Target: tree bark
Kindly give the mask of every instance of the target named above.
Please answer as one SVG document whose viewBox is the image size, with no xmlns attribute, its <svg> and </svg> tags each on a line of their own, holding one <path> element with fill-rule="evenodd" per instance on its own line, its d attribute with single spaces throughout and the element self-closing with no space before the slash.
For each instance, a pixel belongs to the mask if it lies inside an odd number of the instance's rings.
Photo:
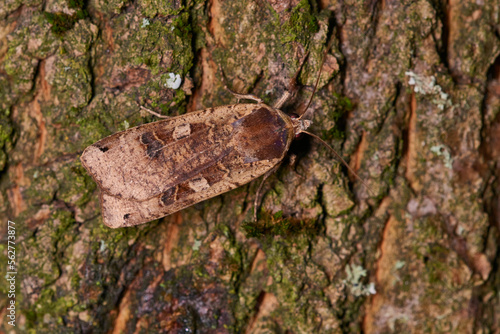
<svg viewBox="0 0 500 334">
<path fill-rule="evenodd" d="M 278 1 L 84 1 L 23 2 L 7 1 L 0 10 L 0 138 L 2 267 L 8 266 L 8 220 L 15 222 L 16 274 L 16 328 L 8 324 L 9 282 L 1 279 L 2 331 L 103 333 L 176 332 L 219 333 L 345 333 L 500 332 L 499 268 L 500 190 L 500 34 L 499 9 L 497 1 Z M 295 94 L 283 108 L 285 112 L 303 114 L 322 66 L 318 87 L 309 108 L 313 115 L 312 131 L 330 144 L 369 187 L 364 186 L 327 148 L 308 136 L 296 139 L 285 162 L 265 184 L 257 222 L 253 221 L 253 201 L 260 180 L 151 223 L 133 228 L 110 229 L 101 224 L 98 188 L 78 160 L 84 148 L 107 135 L 158 119 L 140 109 L 140 105 L 171 116 L 220 105 L 238 103 L 224 85 L 235 91 L 257 95 L 271 106 L 287 91 Z M 177 89 L 169 88 L 166 81 L 179 74 L 183 85 Z M 291 80 L 300 69 L 296 90 Z"/>
</svg>

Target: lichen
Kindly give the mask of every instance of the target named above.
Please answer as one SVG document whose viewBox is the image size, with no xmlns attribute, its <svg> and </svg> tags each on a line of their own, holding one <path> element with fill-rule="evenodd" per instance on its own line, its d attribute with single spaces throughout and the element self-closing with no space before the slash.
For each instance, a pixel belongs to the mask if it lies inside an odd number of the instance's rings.
<svg viewBox="0 0 500 334">
<path fill-rule="evenodd" d="M 364 268 L 358 265 L 346 265 L 345 269 L 346 277 L 343 282 L 350 290 L 350 291 L 355 297 L 366 296 L 373 294 L 376 294 L 375 286 L 373 282 L 366 285 L 362 282 L 362 278 L 366 276 L 367 272 Z"/>
<path fill-rule="evenodd" d="M 451 156 L 449 149 L 444 145 L 438 145 L 430 147 L 430 151 L 443 158 L 443 160 L 445 167 L 451 170 L 452 169 L 453 159 Z"/>
<path fill-rule="evenodd" d="M 165 81 L 165 83 L 164 85 L 168 88 L 174 89 L 175 90 L 179 88 L 181 86 L 182 80 L 181 76 L 178 74 L 172 73 L 168 73 L 168 77 L 169 76 Z"/>
<path fill-rule="evenodd" d="M 434 76 L 427 77 L 423 76 L 417 74 L 412 71 L 408 71 L 404 74 L 409 77 L 408 84 L 414 87 L 414 92 L 418 94 L 426 95 L 430 95 L 432 98 L 432 103 L 438 106 L 439 110 L 443 110 L 447 107 L 452 106 L 452 102 L 448 94 L 444 92 L 441 86 L 436 83 L 436 77 Z"/>
</svg>

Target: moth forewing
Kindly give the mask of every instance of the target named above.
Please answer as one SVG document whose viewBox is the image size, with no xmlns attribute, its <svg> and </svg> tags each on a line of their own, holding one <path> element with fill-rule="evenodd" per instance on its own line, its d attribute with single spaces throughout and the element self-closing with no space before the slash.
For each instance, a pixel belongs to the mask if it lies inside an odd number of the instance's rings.
<svg viewBox="0 0 500 334">
<path fill-rule="evenodd" d="M 211 108 L 136 127 L 112 135 L 97 142 L 86 149 L 81 156 L 82 163 L 99 186 L 101 193 L 101 206 L 103 221 L 107 226 L 114 228 L 142 224 L 165 216 L 248 183 L 269 171 L 283 159 L 294 137 L 296 125 L 285 113 L 261 103 L 256 104 L 240 104 Z"/>
</svg>

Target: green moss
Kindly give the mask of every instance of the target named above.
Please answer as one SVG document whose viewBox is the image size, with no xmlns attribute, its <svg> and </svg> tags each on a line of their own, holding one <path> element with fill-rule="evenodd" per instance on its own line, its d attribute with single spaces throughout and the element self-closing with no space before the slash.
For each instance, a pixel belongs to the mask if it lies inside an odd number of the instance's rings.
<svg viewBox="0 0 500 334">
<path fill-rule="evenodd" d="M 144 119 L 141 116 L 137 103 L 128 99 L 122 100 L 112 100 L 108 105 L 105 101 L 109 96 L 105 95 L 98 99 L 95 103 L 81 111 L 75 110 L 74 118 L 72 117 L 66 119 L 64 129 L 69 128 L 74 134 L 76 124 L 77 130 L 81 135 L 81 140 L 77 142 L 77 149 L 80 150 L 101 139 L 111 134 L 122 130 L 123 122 L 126 120 L 132 127 L 144 123 Z"/>
<path fill-rule="evenodd" d="M 154 18 L 155 16 L 166 17 L 174 15 L 178 15 L 181 11 L 185 9 L 183 3 L 185 2 L 154 0 L 138 0 L 137 4 L 142 14 L 143 15 L 149 18 Z"/>
<path fill-rule="evenodd" d="M 167 24 L 162 20 L 157 19 L 148 21 L 147 25 L 142 24 L 140 29 L 134 26 L 135 22 L 132 17 L 123 17 L 115 22 L 116 28 L 116 44 L 128 52 L 119 55 L 123 58 L 115 59 L 115 62 L 133 63 L 136 67 L 146 65 L 151 74 L 149 82 L 135 89 L 135 94 L 140 96 L 153 108 L 160 107 L 163 114 L 168 114 L 175 110 L 178 114 L 185 112 L 185 92 L 180 89 L 173 90 L 166 86 L 167 81 L 172 73 L 181 76 L 183 81 L 193 64 L 193 53 L 191 49 L 192 32 L 190 26 L 188 13 L 183 13 L 173 18 L 171 23 Z M 128 34 L 131 36 L 126 39 L 121 38 L 120 34 Z"/>
<path fill-rule="evenodd" d="M 62 12 L 56 13 L 44 12 L 45 17 L 51 25 L 51 31 L 56 35 L 62 37 L 65 33 L 73 28 L 76 22 L 80 20 L 85 19 L 88 15 L 87 10 L 79 9 L 72 15 L 67 14 Z"/>
<path fill-rule="evenodd" d="M 77 54 L 83 56 L 78 56 L 78 58 L 83 60 L 81 65 L 87 65 L 86 61 L 89 57 L 88 53 L 92 44 L 97 36 L 97 27 L 92 25 L 89 21 L 82 21 L 77 24 L 71 32 L 65 35 L 65 38 L 63 44 L 64 48 L 60 51 L 67 52 L 71 55 Z M 75 61 L 75 64 L 79 64 L 79 61 Z M 67 62 L 66 66 L 70 65 Z M 84 75 L 83 71 L 81 74 Z M 80 65 L 79 67 L 84 67 Z"/>
<path fill-rule="evenodd" d="M 52 288 L 53 284 L 61 275 L 61 270 L 69 260 L 64 254 L 69 245 L 73 244 L 78 235 L 70 232 L 75 225 L 75 221 L 71 212 L 65 209 L 54 211 L 50 217 L 38 229 L 36 234 L 26 240 L 25 254 L 20 261 L 20 265 L 23 269 L 22 275 L 36 278 L 35 282 L 43 287 L 40 291 L 41 297 L 36 300 L 35 307 L 36 312 L 30 313 L 28 311 L 27 316 L 34 320 L 28 323 L 35 324 L 36 317 L 41 317 L 44 313 L 57 314 L 63 314 L 67 312 L 67 305 L 73 305 L 76 301 L 73 294 L 68 294 L 63 297 L 60 296 L 54 297 Z"/>
<path fill-rule="evenodd" d="M 319 27 L 315 16 L 311 12 L 312 9 L 307 0 L 302 0 L 293 10 L 289 20 L 281 26 L 282 34 L 282 42 L 285 43 L 295 42 L 296 41 L 304 45 L 309 44 L 310 36 L 314 33 L 318 31 Z"/>
<path fill-rule="evenodd" d="M 313 308 L 309 304 L 315 300 L 314 289 L 303 289 L 303 283 L 307 281 L 306 266 L 304 260 L 304 256 L 310 241 L 307 237 L 301 235 L 294 238 L 287 238 L 279 239 L 279 242 L 275 242 L 267 245 L 265 249 L 268 264 L 269 274 L 273 279 L 272 283 L 267 289 L 275 295 L 280 301 L 280 306 L 275 312 L 275 316 L 278 316 L 283 322 L 285 328 L 297 328 L 297 326 L 308 326 L 309 319 L 314 319 L 311 313 L 315 313 Z"/>
<path fill-rule="evenodd" d="M 265 240 L 270 241 L 276 236 L 284 236 L 288 237 L 305 233 L 310 235 L 315 233 L 317 227 L 314 221 L 296 221 L 281 217 L 284 214 L 280 211 L 272 215 L 262 210 L 259 221 L 257 222 L 249 222 L 242 225 L 242 227 L 246 234 L 247 238 L 255 237 L 265 241 Z"/>
<path fill-rule="evenodd" d="M 442 246 L 437 244 L 432 244 L 427 248 L 427 252 L 424 258 L 424 260 L 427 276 L 428 283 L 442 285 L 443 283 L 443 276 L 445 276 L 447 271 L 449 267 L 445 260 L 447 258 L 450 251 L 446 248 Z"/>
<path fill-rule="evenodd" d="M 60 36 L 73 27 L 77 19 L 73 15 L 69 15 L 65 13 L 53 13 L 45 12 L 44 14 L 48 22 L 52 25 L 51 29 L 53 33 Z"/>
<path fill-rule="evenodd" d="M 269 314 L 269 321 L 263 320 L 259 326 L 272 327 L 273 319 L 279 319 L 280 323 L 279 329 L 286 328 L 291 331 L 302 331 L 309 332 L 316 325 L 317 311 L 314 306 L 316 302 L 325 303 L 325 296 L 321 291 L 310 287 L 318 285 L 325 286 L 329 283 L 324 273 L 316 266 L 308 260 L 307 252 L 317 233 L 314 225 L 283 219 L 281 211 L 273 215 L 268 214 L 261 218 L 258 223 L 248 223 L 241 227 L 249 233 L 255 233 L 261 249 L 265 253 L 267 262 L 266 271 L 252 271 L 248 276 L 244 273 L 252 267 L 252 257 L 242 257 L 239 271 L 244 279 L 235 281 L 238 285 L 234 292 L 238 294 L 235 299 L 234 314 L 236 321 L 234 332 L 241 330 L 240 326 L 245 326 L 254 313 L 259 301 L 259 296 L 263 290 L 274 295 L 279 301 L 279 306 Z M 272 278 L 270 286 L 265 283 L 268 277 Z M 243 248 L 242 255 L 246 254 Z"/>
<path fill-rule="evenodd" d="M 210 278 L 210 276 L 209 274 L 203 266 L 198 266 L 193 269 L 192 272 L 196 277 L 203 278 Z"/>
<path fill-rule="evenodd" d="M 283 217 L 283 211 L 279 210 L 281 211 L 276 212 L 273 216 L 274 219 L 279 219 Z"/>
<path fill-rule="evenodd" d="M 43 329 L 46 333 L 55 330 L 54 325 L 54 319 L 56 324 L 60 324 L 62 314 L 66 314 L 77 304 L 77 300 L 70 295 L 61 296 L 51 289 L 43 289 L 40 294 L 34 305 L 34 308 L 30 311 L 26 312 L 28 330 L 33 330 L 37 332 Z M 48 314 L 50 321 L 45 321 Z"/>
<path fill-rule="evenodd" d="M 172 28 L 171 28 L 174 34 L 183 40 L 187 40 L 191 39 L 192 34 L 192 30 L 191 25 L 189 21 L 190 17 L 189 13 L 186 12 L 181 14 L 173 20 Z"/>
<path fill-rule="evenodd" d="M 88 17 L 88 12 L 84 9 L 85 5 L 84 0 L 68 0 L 68 8 L 75 10 L 75 13 L 71 15 L 61 12 L 54 13 L 48 12 L 44 12 L 45 17 L 50 24 L 52 25 L 51 29 L 53 33 L 59 36 L 64 36 L 65 32 L 73 28 L 76 22 L 80 20 L 84 19 Z"/>
<path fill-rule="evenodd" d="M 338 125 L 343 116 L 353 110 L 353 106 L 352 102 L 349 98 L 333 92 L 333 97 L 334 101 L 332 101 L 334 107 L 329 108 L 328 118 L 335 122 L 336 126 L 333 127 L 327 130 L 323 130 L 322 137 L 327 141 L 339 140 L 343 140 L 345 136 L 344 129 Z"/>
<path fill-rule="evenodd" d="M 75 222 L 73 213 L 68 210 L 58 210 L 53 212 L 50 223 L 52 223 L 53 235 L 51 239 L 58 243 L 58 249 L 66 249 L 61 246 L 60 242 L 66 240 L 66 241 L 73 240 L 77 235 L 67 234 L 68 230 L 74 226 Z"/>
<path fill-rule="evenodd" d="M 63 166 L 60 171 L 63 175 L 63 177 L 59 179 L 60 181 L 59 189 L 57 195 L 60 199 L 67 203 L 76 204 L 74 205 L 80 206 L 87 202 L 92 198 L 96 185 L 92 179 L 82 166 L 80 161 L 76 160 L 74 164 Z"/>
<path fill-rule="evenodd" d="M 55 172 L 49 169 L 36 168 L 26 172 L 26 174 L 32 181 L 29 187 L 25 192 L 25 196 L 30 199 L 30 203 L 37 205 L 45 203 L 50 203 L 54 197 L 57 190 L 59 186 Z"/>
<path fill-rule="evenodd" d="M 0 113 L 0 171 L 4 170 L 7 160 L 7 156 L 5 152 L 6 146 L 8 146 L 11 142 L 14 131 L 10 120 L 8 117 L 8 112 Z"/>
<path fill-rule="evenodd" d="M 85 2 L 82 0 L 68 0 L 68 7 L 72 9 L 81 9 L 85 6 Z"/>
<path fill-rule="evenodd" d="M 104 15 L 111 16 L 122 13 L 123 6 L 124 7 L 131 1 L 127 0 L 108 0 L 106 1 L 97 1 L 92 3 L 93 6 L 95 6 L 94 8 Z"/>
<path fill-rule="evenodd" d="M 97 33 L 97 29 L 88 22 L 83 21 L 76 25 L 73 29 L 65 34 L 65 41 L 63 41 L 56 55 L 57 59 L 54 63 L 54 70 L 48 81 L 52 88 L 52 96 L 59 101 L 58 105 L 45 104 L 42 106 L 44 115 L 51 116 L 68 117 L 67 112 L 71 108 L 81 109 L 87 106 L 92 95 L 92 89 L 91 82 L 93 76 L 89 66 L 89 57 L 88 50 Z"/>
<path fill-rule="evenodd" d="M 402 291 L 406 292 L 410 292 L 412 285 L 412 283 L 411 285 L 413 279 L 410 274 L 406 274 L 401 277 L 401 283 L 400 287 Z"/>
</svg>

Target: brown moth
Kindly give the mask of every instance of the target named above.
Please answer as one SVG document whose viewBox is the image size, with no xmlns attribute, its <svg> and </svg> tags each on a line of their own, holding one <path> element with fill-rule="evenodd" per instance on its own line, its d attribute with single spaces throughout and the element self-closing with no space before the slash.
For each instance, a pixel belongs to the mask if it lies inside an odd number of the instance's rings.
<svg viewBox="0 0 500 334">
<path fill-rule="evenodd" d="M 272 108 L 253 95 L 234 94 L 238 97 L 255 100 L 256 104 L 239 104 L 215 107 L 139 126 L 111 135 L 86 148 L 81 157 L 82 163 L 101 189 L 100 198 L 103 222 L 111 228 L 139 225 L 165 216 L 243 185 L 273 170 L 284 158 L 294 137 L 300 133 L 306 133 L 318 139 L 332 149 L 320 138 L 306 131 L 312 122 L 305 118 L 307 111 L 299 119 L 293 119 L 279 109 L 291 95 L 287 92 Z M 339 155 L 333 151 L 336 156 L 357 176 Z M 314 92 L 318 86 L 321 64 Z"/>
<path fill-rule="evenodd" d="M 98 184 L 101 191 L 101 203 L 103 222 L 108 226 L 114 228 L 142 224 L 165 216 L 248 183 L 269 171 L 283 160 L 295 135 L 309 127 L 310 121 L 299 119 L 292 119 L 284 113 L 263 103 L 221 106 L 198 111 L 156 122 L 146 124 L 117 133 L 105 138 L 86 148 L 81 157 L 82 164 Z"/>
</svg>

